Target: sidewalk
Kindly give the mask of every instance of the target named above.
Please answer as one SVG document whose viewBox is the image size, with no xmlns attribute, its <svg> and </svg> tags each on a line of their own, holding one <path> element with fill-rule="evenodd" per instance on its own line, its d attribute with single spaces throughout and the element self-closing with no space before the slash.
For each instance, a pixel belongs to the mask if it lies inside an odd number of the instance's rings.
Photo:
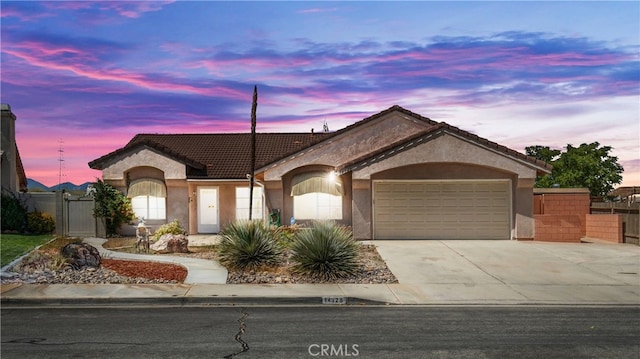
<svg viewBox="0 0 640 359">
<path fill-rule="evenodd" d="M 323 298 L 353 305 L 569 305 L 640 305 L 640 247 L 626 244 L 577 244 L 505 241 L 374 241 L 379 253 L 399 280 L 398 284 L 224 284 L 201 283 L 198 275 L 194 275 L 189 283 L 169 285 L 56 285 L 22 284 L 2 285 L 2 306 L 45 305 L 275 305 L 283 304 L 312 305 L 323 304 Z M 185 257 L 170 257 L 177 262 L 183 261 Z M 192 264 L 194 273 L 199 268 Z M 217 264 L 215 270 L 222 274 Z M 212 275 L 207 271 L 207 278 Z"/>
<path fill-rule="evenodd" d="M 182 265 L 189 271 L 184 281 L 185 284 L 225 284 L 228 273 L 225 267 L 214 261 L 186 257 L 144 254 L 137 254 L 120 252 L 107 250 L 102 245 L 108 240 L 100 238 L 85 238 L 83 241 L 97 248 L 100 253 L 101 257 L 114 259 L 148 261 L 176 264 Z"/>
</svg>

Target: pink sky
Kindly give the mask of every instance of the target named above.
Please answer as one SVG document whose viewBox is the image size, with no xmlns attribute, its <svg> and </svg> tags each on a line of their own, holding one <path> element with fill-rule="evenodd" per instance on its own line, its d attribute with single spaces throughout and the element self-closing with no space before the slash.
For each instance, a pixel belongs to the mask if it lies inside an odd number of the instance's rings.
<svg viewBox="0 0 640 359">
<path fill-rule="evenodd" d="M 327 122 L 331 130 L 339 129 L 396 104 L 437 121 L 443 121 L 523 153 L 525 146 L 541 145 L 556 148 L 594 142 L 613 147 L 612 153 L 625 169 L 622 185 L 640 185 L 640 19 L 638 2 L 376 2 L 372 3 L 276 2 L 119 2 L 1 1 L 1 102 L 10 104 L 18 119 L 16 136 L 27 176 L 50 186 L 67 181 L 79 184 L 101 176 L 100 172 L 89 169 L 88 162 L 122 147 L 137 133 L 249 132 L 252 86 L 259 87 L 258 130 L 266 132 L 306 132 Z M 64 149 L 61 169 L 58 149 Z"/>
</svg>

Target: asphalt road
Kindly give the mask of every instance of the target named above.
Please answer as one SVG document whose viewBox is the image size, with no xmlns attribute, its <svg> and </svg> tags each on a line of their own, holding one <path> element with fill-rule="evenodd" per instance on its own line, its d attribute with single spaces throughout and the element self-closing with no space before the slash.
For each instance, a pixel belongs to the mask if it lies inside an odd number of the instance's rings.
<svg viewBox="0 0 640 359">
<path fill-rule="evenodd" d="M 132 308 L 3 308 L 1 312 L 1 355 L 2 359 L 17 358 L 310 358 L 348 357 L 373 358 L 640 358 L 640 307 L 634 307 L 379 307 L 331 306 L 315 307 L 280 307 Z"/>
</svg>

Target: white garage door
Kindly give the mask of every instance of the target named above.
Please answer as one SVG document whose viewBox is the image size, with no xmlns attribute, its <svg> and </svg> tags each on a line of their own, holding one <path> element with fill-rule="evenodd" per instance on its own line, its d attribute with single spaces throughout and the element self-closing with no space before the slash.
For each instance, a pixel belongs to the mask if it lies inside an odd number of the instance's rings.
<svg viewBox="0 0 640 359">
<path fill-rule="evenodd" d="M 374 181 L 374 239 L 510 239 L 510 181 Z"/>
</svg>

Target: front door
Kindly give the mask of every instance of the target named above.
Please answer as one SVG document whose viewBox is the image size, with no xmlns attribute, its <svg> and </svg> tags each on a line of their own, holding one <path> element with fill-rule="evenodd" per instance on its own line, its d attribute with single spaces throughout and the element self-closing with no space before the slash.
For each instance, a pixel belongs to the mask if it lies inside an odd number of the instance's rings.
<svg viewBox="0 0 640 359">
<path fill-rule="evenodd" d="M 198 209 L 198 233 L 216 233 L 220 231 L 219 221 L 218 198 L 218 187 L 198 187 L 198 203 L 197 201 Z"/>
</svg>

